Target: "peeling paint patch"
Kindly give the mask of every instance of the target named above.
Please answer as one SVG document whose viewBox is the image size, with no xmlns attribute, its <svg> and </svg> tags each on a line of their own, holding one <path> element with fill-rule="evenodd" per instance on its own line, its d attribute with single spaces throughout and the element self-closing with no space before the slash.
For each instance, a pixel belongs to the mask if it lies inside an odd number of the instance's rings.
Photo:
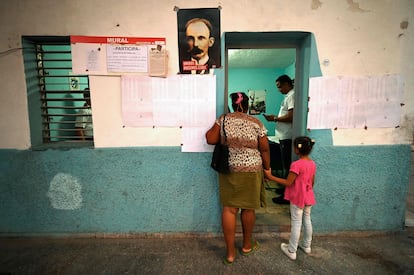
<svg viewBox="0 0 414 275">
<path fill-rule="evenodd" d="M 311 7 L 312 10 L 315 10 L 321 7 L 322 6 L 322 2 L 318 0 L 312 0 Z"/>
<path fill-rule="evenodd" d="M 359 6 L 359 3 L 357 3 L 352 0 L 347 0 L 347 2 L 349 5 L 348 9 L 353 12 L 368 12 L 368 10 L 361 9 Z"/>
<path fill-rule="evenodd" d="M 50 183 L 49 189 L 47 195 L 53 208 L 61 210 L 72 210 L 81 208 L 82 204 L 81 185 L 78 181 L 78 179 L 69 174 L 59 173 L 54 176 Z"/>
<path fill-rule="evenodd" d="M 407 29 L 409 24 L 409 22 L 405 20 L 406 21 L 402 21 L 400 24 L 400 28 L 403 29 Z"/>
</svg>

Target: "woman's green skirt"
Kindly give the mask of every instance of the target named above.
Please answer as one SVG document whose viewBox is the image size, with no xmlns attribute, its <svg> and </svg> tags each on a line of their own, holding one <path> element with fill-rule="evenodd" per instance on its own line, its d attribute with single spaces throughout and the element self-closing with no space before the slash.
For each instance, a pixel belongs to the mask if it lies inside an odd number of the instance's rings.
<svg viewBox="0 0 414 275">
<path fill-rule="evenodd" d="M 227 174 L 223 174 L 219 173 L 220 199 L 222 205 L 225 206 L 246 209 L 257 209 L 265 205 L 265 191 L 263 181 L 263 171 L 256 172 L 234 172 Z"/>
</svg>

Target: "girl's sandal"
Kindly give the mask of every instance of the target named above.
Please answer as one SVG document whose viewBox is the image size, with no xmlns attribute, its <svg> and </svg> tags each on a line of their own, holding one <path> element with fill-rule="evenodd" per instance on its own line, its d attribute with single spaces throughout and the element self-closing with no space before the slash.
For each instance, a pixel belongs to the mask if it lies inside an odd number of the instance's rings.
<svg viewBox="0 0 414 275">
<path fill-rule="evenodd" d="M 242 254 L 240 255 L 247 256 L 251 254 L 259 248 L 259 246 L 260 246 L 258 241 L 257 240 L 253 241 L 253 240 L 251 241 L 252 247 L 249 251 L 243 251 L 243 249 L 241 249 L 240 253 Z"/>
</svg>

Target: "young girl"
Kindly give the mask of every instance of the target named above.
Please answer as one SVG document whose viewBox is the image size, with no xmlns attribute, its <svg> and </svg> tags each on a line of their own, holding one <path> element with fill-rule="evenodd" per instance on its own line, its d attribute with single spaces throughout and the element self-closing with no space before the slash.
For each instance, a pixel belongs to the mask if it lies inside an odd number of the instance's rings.
<svg viewBox="0 0 414 275">
<path fill-rule="evenodd" d="M 299 155 L 299 160 L 292 162 L 287 179 L 279 178 L 272 175 L 270 169 L 264 170 L 265 176 L 270 180 L 286 186 L 284 198 L 290 201 L 291 225 L 291 235 L 289 244 L 283 243 L 281 245 L 281 250 L 292 260 L 296 260 L 296 253 L 298 246 L 307 254 L 311 253 L 312 230 L 311 217 L 310 217 L 312 205 L 316 204 L 313 188 L 316 170 L 316 165 L 309 155 L 315 142 L 308 137 L 302 136 L 296 138 L 293 145 L 295 154 Z M 302 218 L 304 227 L 303 241 L 299 244 L 299 240 L 302 224 Z"/>
</svg>

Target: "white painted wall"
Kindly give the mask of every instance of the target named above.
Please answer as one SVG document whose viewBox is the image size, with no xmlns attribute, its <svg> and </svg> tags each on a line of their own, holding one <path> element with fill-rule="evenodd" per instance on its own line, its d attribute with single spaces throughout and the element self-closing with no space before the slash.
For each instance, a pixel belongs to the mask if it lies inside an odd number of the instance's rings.
<svg viewBox="0 0 414 275">
<path fill-rule="evenodd" d="M 165 37 L 170 57 L 169 66 L 169 75 L 175 74 L 178 70 L 177 21 L 174 6 L 181 8 L 208 8 L 221 6 L 221 32 L 234 31 L 309 31 L 315 34 L 320 61 L 329 60 L 329 66 L 322 66 L 323 75 L 367 75 L 400 74 L 405 78 L 405 104 L 403 111 L 401 127 L 397 129 L 341 130 L 334 133 L 335 144 L 379 144 L 410 143 L 412 139 L 414 115 L 414 72 L 413 68 L 414 52 L 414 0 L 332 0 L 328 1 L 310 0 L 245 0 L 199 1 L 191 0 L 171 1 L 167 0 L 149 1 L 124 0 L 120 1 L 100 0 L 39 0 L 35 1 L 23 0 L 1 0 L 0 4 L 1 16 L 0 32 L 3 36 L 0 42 L 0 80 L 3 86 L 0 96 L 0 127 L 1 131 L 0 148 L 26 149 L 30 147 L 30 141 L 25 82 L 21 48 L 21 35 L 77 35 L 102 36 Z M 106 88 L 105 92 L 92 94 L 94 87 L 105 88 L 106 82 L 112 80 L 105 78 L 100 79 L 96 78 L 91 85 L 94 124 L 97 130 L 95 139 L 98 143 L 116 146 L 128 146 L 131 140 L 141 139 L 142 130 L 119 130 L 119 106 L 114 109 L 114 102 L 120 102 L 120 92 Z M 103 136 L 99 134 L 99 128 L 113 126 L 115 135 Z M 154 133 L 156 139 L 168 133 L 161 132 Z M 111 100 L 104 99 L 112 91 Z"/>
</svg>

